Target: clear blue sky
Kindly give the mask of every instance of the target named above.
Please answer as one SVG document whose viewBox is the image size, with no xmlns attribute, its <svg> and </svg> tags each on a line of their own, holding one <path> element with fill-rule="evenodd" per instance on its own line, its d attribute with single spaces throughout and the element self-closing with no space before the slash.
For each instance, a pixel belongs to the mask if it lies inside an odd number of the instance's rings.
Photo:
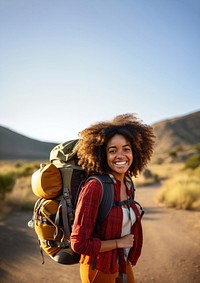
<svg viewBox="0 0 200 283">
<path fill-rule="evenodd" d="M 200 0 L 194 0 L 56 0 L 0 0 L 0 124 L 26 136 L 43 141 L 62 142 L 69 139 L 76 138 L 78 132 L 93 123 L 112 118 L 116 115 L 129 112 L 136 113 L 145 123 L 150 124 L 173 117 L 180 116 L 196 111 L 200 109 Z"/>
</svg>

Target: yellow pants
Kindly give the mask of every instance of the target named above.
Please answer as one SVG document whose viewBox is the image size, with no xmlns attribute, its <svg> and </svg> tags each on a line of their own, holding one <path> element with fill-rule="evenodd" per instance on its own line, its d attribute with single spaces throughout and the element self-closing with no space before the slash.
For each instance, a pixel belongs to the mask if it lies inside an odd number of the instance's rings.
<svg viewBox="0 0 200 283">
<path fill-rule="evenodd" d="M 134 278 L 133 269 L 130 263 L 131 262 L 127 262 L 126 269 L 127 280 L 125 280 L 125 281 L 120 278 L 118 272 L 111 274 L 107 274 L 102 272 L 98 270 L 92 270 L 91 266 L 87 264 L 80 264 L 80 272 L 81 282 L 84 283 L 133 283 L 135 282 Z"/>
</svg>

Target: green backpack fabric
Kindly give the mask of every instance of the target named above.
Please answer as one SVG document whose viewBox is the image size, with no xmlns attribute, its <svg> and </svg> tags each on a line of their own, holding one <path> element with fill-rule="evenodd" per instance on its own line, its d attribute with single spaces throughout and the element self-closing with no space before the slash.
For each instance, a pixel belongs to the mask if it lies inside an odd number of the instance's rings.
<svg viewBox="0 0 200 283">
<path fill-rule="evenodd" d="M 66 265 L 78 263 L 81 256 L 77 254 L 71 249 L 70 242 L 70 236 L 74 219 L 76 204 L 80 191 L 84 183 L 90 179 L 95 178 L 101 183 L 102 191 L 102 196 L 100 204 L 99 213 L 97 219 L 97 227 L 108 214 L 113 204 L 114 198 L 114 193 L 113 182 L 109 175 L 103 175 L 87 176 L 86 172 L 78 165 L 78 157 L 72 151 L 78 140 L 70 140 L 53 148 L 50 154 L 50 164 L 42 164 L 41 168 L 32 175 L 32 187 L 33 193 L 39 197 L 35 204 L 32 219 L 29 221 L 28 226 L 34 228 L 34 229 L 38 237 L 42 255 L 43 255 L 42 250 L 55 261 Z"/>
</svg>

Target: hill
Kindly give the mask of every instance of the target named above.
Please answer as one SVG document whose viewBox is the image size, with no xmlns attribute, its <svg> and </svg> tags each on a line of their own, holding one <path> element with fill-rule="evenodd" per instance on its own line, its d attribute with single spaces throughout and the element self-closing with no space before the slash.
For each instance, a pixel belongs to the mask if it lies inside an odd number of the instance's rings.
<svg viewBox="0 0 200 283">
<path fill-rule="evenodd" d="M 164 158 L 171 153 L 179 152 L 182 157 L 190 155 L 193 150 L 194 152 L 194 145 L 200 143 L 200 111 L 198 111 L 193 113 L 183 116 L 159 122 L 152 125 L 156 138 L 154 152 L 153 159 Z"/>
<path fill-rule="evenodd" d="M 156 138 L 153 157 L 151 161 L 155 161 L 159 159 L 166 159 L 170 153 L 179 151 L 179 156 L 183 159 L 192 154 L 194 145 L 200 143 L 200 111 L 199 111 L 183 116 L 158 122 L 152 125 Z M 7 128 L 0 126 L 0 160 L 14 160 L 18 159 L 33 160 L 45 160 L 49 158 L 49 151 L 57 144 L 53 143 L 44 142 L 32 139 L 12 131 Z"/>
<path fill-rule="evenodd" d="M 53 143 L 44 142 L 32 139 L 25 136 L 17 133 L 7 128 L 0 126 L 0 160 L 48 160 L 49 158 L 49 153 L 52 148 L 57 144 Z"/>
</svg>

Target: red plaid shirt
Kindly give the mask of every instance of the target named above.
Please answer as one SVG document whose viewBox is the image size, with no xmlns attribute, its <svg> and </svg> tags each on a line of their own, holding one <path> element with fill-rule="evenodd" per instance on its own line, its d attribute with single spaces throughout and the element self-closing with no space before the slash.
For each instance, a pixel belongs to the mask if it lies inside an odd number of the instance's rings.
<svg viewBox="0 0 200 283">
<path fill-rule="evenodd" d="M 110 251 L 99 253 L 101 246 L 101 240 L 117 239 L 121 237 L 123 214 L 121 206 L 113 206 L 108 216 L 104 219 L 99 228 L 98 231 L 94 232 L 95 228 L 99 205 L 102 194 L 101 184 L 96 179 L 92 179 L 83 187 L 80 193 L 76 209 L 75 219 L 71 235 L 71 244 L 73 250 L 81 255 L 80 263 L 92 264 L 94 259 L 96 259 L 96 269 L 100 270 L 105 273 L 113 273 L 118 271 L 125 272 L 125 262 L 123 249 L 114 249 Z M 135 211 L 137 220 L 136 221 L 132 228 L 132 232 L 134 235 L 134 245 L 130 250 L 128 258 L 132 265 L 135 265 L 140 255 L 142 246 L 142 235 L 141 218 L 140 213 L 135 204 L 131 204 L 132 209 Z M 115 180 L 114 185 L 114 202 L 120 201 L 120 190 L 121 184 L 119 180 Z M 132 189 L 127 185 L 127 195 L 132 199 Z"/>
</svg>

